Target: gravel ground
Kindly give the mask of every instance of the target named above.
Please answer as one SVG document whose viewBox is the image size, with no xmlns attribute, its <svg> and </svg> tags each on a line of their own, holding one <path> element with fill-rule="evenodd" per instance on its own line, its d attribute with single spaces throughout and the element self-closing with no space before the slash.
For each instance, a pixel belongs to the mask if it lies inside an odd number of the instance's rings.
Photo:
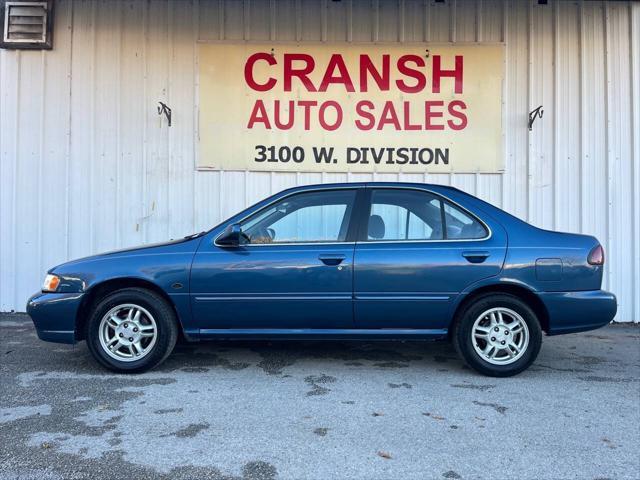
<svg viewBox="0 0 640 480">
<path fill-rule="evenodd" d="M 84 343 L 70 346 L 40 342 L 26 315 L 0 315 L 0 478 L 77 479 L 91 478 L 252 479 L 377 479 L 564 478 L 597 479 L 640 478 L 640 327 L 610 326 L 594 332 L 546 338 L 538 360 L 527 372 L 509 380 L 483 377 L 462 366 L 450 345 L 427 343 L 264 342 L 179 345 L 167 362 L 148 374 L 128 376 L 107 373 L 92 361 Z"/>
</svg>

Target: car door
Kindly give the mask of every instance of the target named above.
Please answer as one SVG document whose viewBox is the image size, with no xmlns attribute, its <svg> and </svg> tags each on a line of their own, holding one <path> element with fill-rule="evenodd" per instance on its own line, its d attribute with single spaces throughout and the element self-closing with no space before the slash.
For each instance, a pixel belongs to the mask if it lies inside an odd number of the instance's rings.
<svg viewBox="0 0 640 480">
<path fill-rule="evenodd" d="M 213 242 L 202 245 L 194 258 L 191 281 L 191 297 L 193 314 L 201 329 L 324 329 L 353 328 L 353 263 L 355 230 L 350 231 L 357 192 L 356 188 L 297 192 L 270 204 L 241 222 L 242 231 L 248 241 L 238 247 L 220 247 Z"/>
<path fill-rule="evenodd" d="M 500 272 L 506 252 L 506 236 L 502 230 L 492 232 L 483 222 L 461 207 L 435 194 L 424 190 L 404 188 L 368 188 L 365 214 L 359 234 L 355 254 L 354 287 L 354 307 L 356 327 L 365 329 L 378 328 L 442 329 L 448 328 L 451 305 L 459 293 L 472 283 Z"/>
</svg>

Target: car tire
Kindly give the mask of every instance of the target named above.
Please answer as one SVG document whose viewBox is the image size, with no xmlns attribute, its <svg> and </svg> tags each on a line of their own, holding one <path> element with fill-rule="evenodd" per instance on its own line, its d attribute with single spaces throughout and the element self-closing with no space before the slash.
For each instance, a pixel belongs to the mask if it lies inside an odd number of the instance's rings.
<svg viewBox="0 0 640 480">
<path fill-rule="evenodd" d="M 98 363 L 110 370 L 122 373 L 138 373 L 152 369 L 164 361 L 172 352 L 178 337 L 178 328 L 176 315 L 172 307 L 163 297 L 152 291 L 141 288 L 127 288 L 113 292 L 98 300 L 91 311 L 86 327 L 86 339 L 89 350 Z"/>
<path fill-rule="evenodd" d="M 541 347 L 542 339 L 542 332 L 538 318 L 532 309 L 518 297 L 508 294 L 486 294 L 475 299 L 463 307 L 454 321 L 452 340 L 458 353 L 468 366 L 485 375 L 495 377 L 506 377 L 515 375 L 527 369 L 535 360 Z"/>
</svg>

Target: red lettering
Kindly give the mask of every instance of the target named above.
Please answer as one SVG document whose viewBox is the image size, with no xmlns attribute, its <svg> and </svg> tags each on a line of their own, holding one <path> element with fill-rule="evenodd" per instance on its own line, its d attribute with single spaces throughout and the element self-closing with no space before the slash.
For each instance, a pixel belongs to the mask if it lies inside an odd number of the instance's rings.
<svg viewBox="0 0 640 480">
<path fill-rule="evenodd" d="M 266 129 L 271 129 L 271 127 L 266 110 L 266 109 L 262 100 L 257 100 L 253 107 L 247 127 L 247 128 L 251 129 L 255 123 L 263 123 Z"/>
<path fill-rule="evenodd" d="M 319 122 L 323 129 L 331 131 L 335 130 L 340 127 L 343 119 L 343 114 L 341 106 L 335 101 L 326 101 L 321 104 L 319 111 Z M 331 106 L 336 110 L 336 120 L 333 125 L 329 125 L 326 121 L 325 114 L 325 110 Z"/>
<path fill-rule="evenodd" d="M 298 101 L 298 105 L 304 108 L 304 129 L 306 130 L 310 130 L 310 115 L 311 107 L 317 106 L 317 101 L 313 101 L 302 100 Z"/>
<path fill-rule="evenodd" d="M 384 125 L 389 124 L 393 125 L 395 130 L 399 130 L 401 129 L 399 121 L 392 101 L 386 101 L 381 114 L 380 120 L 377 127 L 378 131 L 383 129 Z"/>
<path fill-rule="evenodd" d="M 360 117 L 364 117 L 367 121 L 367 124 L 358 119 L 355 122 L 356 127 L 360 130 L 364 130 L 365 131 L 370 130 L 374 127 L 375 123 L 375 116 L 368 111 L 374 109 L 374 105 L 373 102 L 367 100 L 363 100 L 356 103 L 356 112 Z M 364 109 L 367 108 L 367 110 Z"/>
<path fill-rule="evenodd" d="M 312 56 L 305 54 L 292 54 L 284 54 L 284 91 L 288 92 L 292 91 L 292 78 L 297 77 L 303 84 L 307 91 L 312 92 L 316 92 L 316 88 L 308 77 L 308 75 L 315 69 L 315 61 Z M 293 63 L 297 61 L 306 63 L 303 68 L 294 68 Z"/>
<path fill-rule="evenodd" d="M 431 123 L 432 118 L 439 118 L 443 117 L 443 111 L 432 111 L 432 107 L 442 107 L 445 103 L 442 101 L 425 101 L 425 130 L 444 130 L 444 125 L 435 125 Z"/>
<path fill-rule="evenodd" d="M 412 78 L 416 80 L 416 84 L 412 86 L 407 84 L 402 78 L 395 81 L 397 86 L 403 93 L 417 93 L 423 90 L 426 85 L 426 76 L 420 71 L 407 65 L 407 63 L 415 63 L 417 67 L 425 67 L 425 62 L 423 58 L 417 55 L 403 55 L 398 59 L 397 66 L 399 72 L 404 75 Z"/>
<path fill-rule="evenodd" d="M 440 93 L 441 83 L 441 79 L 444 77 L 450 77 L 455 79 L 455 84 L 454 91 L 457 95 L 463 93 L 463 57 L 459 55 L 455 55 L 455 66 L 454 70 L 443 70 L 441 67 L 441 55 L 433 55 L 432 90 L 435 93 Z"/>
<path fill-rule="evenodd" d="M 330 59 L 326 70 L 320 85 L 319 92 L 326 92 L 329 84 L 343 84 L 348 92 L 355 92 L 352 81 L 349 74 L 341 54 L 333 54 Z M 338 72 L 338 75 L 333 74 L 337 68 Z"/>
<path fill-rule="evenodd" d="M 280 121 L 281 112 L 280 107 L 280 100 L 274 100 L 274 121 L 276 128 L 282 130 L 286 130 L 290 129 L 293 125 L 294 121 L 294 114 L 295 102 L 292 100 L 289 101 L 287 110 L 289 115 L 288 123 L 284 124 Z"/>
<path fill-rule="evenodd" d="M 384 54 L 382 57 L 382 74 L 378 71 L 368 55 L 360 55 L 359 71 L 360 79 L 360 92 L 368 92 L 368 75 L 370 74 L 377 85 L 380 91 L 388 91 L 390 87 L 390 55 Z"/>
<path fill-rule="evenodd" d="M 406 101 L 403 102 L 404 124 L 404 130 L 410 131 L 413 130 L 421 130 L 421 125 L 417 124 L 410 124 L 411 117 L 410 106 L 410 102 Z"/>
<path fill-rule="evenodd" d="M 276 59 L 269 54 L 264 52 L 259 52 L 250 56 L 245 63 L 244 74 L 245 81 L 249 87 L 254 90 L 263 92 L 272 89 L 276 83 L 276 79 L 269 77 L 266 83 L 260 84 L 256 82 L 253 76 L 253 68 L 255 63 L 259 60 L 265 61 L 270 65 L 274 65 L 277 63 Z"/>
<path fill-rule="evenodd" d="M 448 126 L 453 130 L 463 130 L 467 126 L 468 120 L 467 115 L 461 110 L 466 110 L 467 107 L 464 101 L 456 100 L 449 103 L 448 107 L 448 111 L 450 115 L 458 119 L 460 123 L 457 123 L 452 120 L 447 121 Z M 456 109 L 457 106 L 460 109 Z"/>
</svg>

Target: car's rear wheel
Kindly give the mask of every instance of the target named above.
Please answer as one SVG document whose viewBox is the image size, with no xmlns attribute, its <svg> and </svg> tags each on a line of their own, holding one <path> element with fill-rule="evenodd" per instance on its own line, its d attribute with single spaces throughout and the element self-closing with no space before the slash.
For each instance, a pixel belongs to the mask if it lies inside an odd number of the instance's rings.
<svg viewBox="0 0 640 480">
<path fill-rule="evenodd" d="M 536 358 L 541 347 L 542 335 L 540 324 L 535 313 L 527 304 L 517 297 L 509 294 L 488 294 L 477 298 L 464 307 L 455 320 L 453 335 L 452 339 L 457 351 L 468 365 L 479 372 L 489 376 L 504 377 L 518 374 L 530 366 Z"/>
<path fill-rule="evenodd" d="M 164 361 L 174 348 L 178 335 L 178 330 L 175 314 L 172 308 L 164 298 L 152 291 L 140 288 L 128 288 L 116 291 L 99 300 L 91 312 L 87 325 L 86 340 L 91 354 L 101 365 L 113 371 L 134 373 L 149 370 Z"/>
</svg>

